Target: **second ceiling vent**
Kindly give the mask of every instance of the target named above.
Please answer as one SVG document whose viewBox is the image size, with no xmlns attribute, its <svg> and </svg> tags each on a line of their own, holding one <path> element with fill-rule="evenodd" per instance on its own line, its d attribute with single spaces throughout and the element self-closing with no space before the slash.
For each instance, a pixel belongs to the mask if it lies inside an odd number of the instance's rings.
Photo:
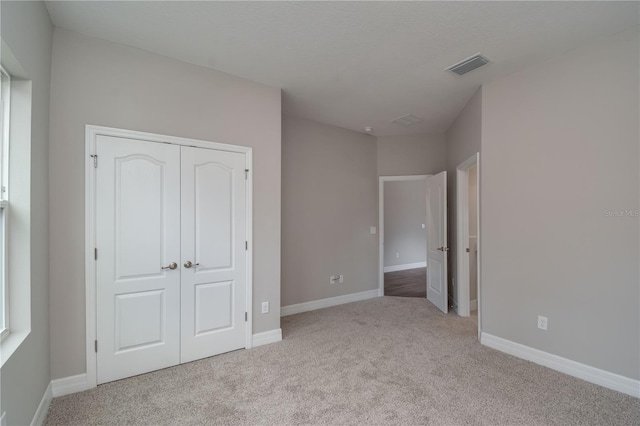
<svg viewBox="0 0 640 426">
<path fill-rule="evenodd" d="M 489 63 L 490 61 L 489 59 L 480 53 L 478 53 L 454 65 L 447 68 L 446 70 L 450 71 L 460 76 L 465 74 Z"/>
<path fill-rule="evenodd" d="M 392 122 L 400 125 L 406 127 L 408 127 L 421 122 L 423 121 L 423 119 L 412 114 L 408 114 L 403 116 L 402 116 L 392 120 Z"/>
</svg>

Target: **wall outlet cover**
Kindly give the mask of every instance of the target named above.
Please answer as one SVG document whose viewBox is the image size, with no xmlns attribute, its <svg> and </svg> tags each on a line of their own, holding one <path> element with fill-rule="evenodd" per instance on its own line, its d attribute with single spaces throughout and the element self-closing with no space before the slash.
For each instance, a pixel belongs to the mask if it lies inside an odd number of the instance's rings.
<svg viewBox="0 0 640 426">
<path fill-rule="evenodd" d="M 548 322 L 548 321 L 547 317 L 542 316 L 538 316 L 538 328 L 543 330 L 547 330 Z"/>
<path fill-rule="evenodd" d="M 262 313 L 264 314 L 269 313 L 269 303 L 268 301 L 266 302 L 262 302 Z"/>
</svg>

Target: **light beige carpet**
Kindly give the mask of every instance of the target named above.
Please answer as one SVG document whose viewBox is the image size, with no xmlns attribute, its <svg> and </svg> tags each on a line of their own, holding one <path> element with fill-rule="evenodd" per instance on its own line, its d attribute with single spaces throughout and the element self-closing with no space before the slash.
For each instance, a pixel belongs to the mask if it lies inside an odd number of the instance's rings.
<svg viewBox="0 0 640 426">
<path fill-rule="evenodd" d="M 424 299 L 384 297 L 282 318 L 283 342 L 247 350 L 242 350 L 103 385 L 93 390 L 54 399 L 46 420 L 47 425 L 94 424 L 142 424 L 203 425 L 220 424 L 419 425 L 517 425 L 623 425 L 640 424 L 640 400 L 627 396 L 481 346 L 476 340 L 476 325 L 468 319 L 442 314 Z"/>
</svg>

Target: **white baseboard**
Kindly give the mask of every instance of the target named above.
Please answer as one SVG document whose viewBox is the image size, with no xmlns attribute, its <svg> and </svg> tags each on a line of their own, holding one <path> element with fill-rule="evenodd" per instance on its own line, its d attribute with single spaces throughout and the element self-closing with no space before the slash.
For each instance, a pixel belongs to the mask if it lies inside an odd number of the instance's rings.
<svg viewBox="0 0 640 426">
<path fill-rule="evenodd" d="M 379 297 L 379 289 L 375 289 L 362 292 L 323 299 L 297 304 L 285 306 L 281 307 L 281 316 L 286 316 L 309 311 L 330 307 L 353 302 L 364 300 L 371 298 Z"/>
<path fill-rule="evenodd" d="M 87 390 L 91 388 L 88 383 L 86 373 L 54 380 L 50 384 L 50 392 L 53 398 L 66 395 Z M 282 340 L 282 333 L 281 329 L 276 329 L 261 333 L 253 334 L 252 339 L 252 347 L 255 347 L 277 342 Z"/>
<path fill-rule="evenodd" d="M 269 344 L 278 342 L 282 340 L 282 330 L 280 328 L 268 331 L 254 334 L 252 336 L 252 347 L 256 347 Z"/>
<path fill-rule="evenodd" d="M 477 299 L 472 299 L 474 300 L 470 300 L 470 311 L 478 310 L 477 309 Z"/>
<path fill-rule="evenodd" d="M 31 422 L 31 426 L 39 426 L 43 425 L 51 402 L 53 398 L 52 388 L 52 384 L 53 383 L 49 382 L 38 407 Z"/>
<path fill-rule="evenodd" d="M 633 379 L 590 366 L 517 343 L 483 332 L 481 334 L 481 343 L 486 346 L 561 372 L 604 387 L 630 395 L 640 399 L 640 380 Z"/>
<path fill-rule="evenodd" d="M 52 380 L 52 391 L 53 397 L 57 397 L 82 391 L 90 389 L 87 379 L 86 373 L 68 377 L 54 380 Z"/>
<path fill-rule="evenodd" d="M 399 265 L 389 266 L 385 266 L 383 269 L 383 273 L 392 272 L 406 270 L 426 267 L 426 261 L 425 262 L 421 262 Z"/>
</svg>

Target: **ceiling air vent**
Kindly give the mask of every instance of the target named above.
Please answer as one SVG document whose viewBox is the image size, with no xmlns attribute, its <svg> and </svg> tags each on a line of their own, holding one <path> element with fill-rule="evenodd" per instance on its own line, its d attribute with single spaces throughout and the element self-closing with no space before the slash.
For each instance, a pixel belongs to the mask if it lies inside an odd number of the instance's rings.
<svg viewBox="0 0 640 426">
<path fill-rule="evenodd" d="M 406 127 L 416 124 L 423 121 L 423 119 L 412 114 L 408 114 L 394 119 L 392 122 L 400 125 Z"/>
<path fill-rule="evenodd" d="M 460 76 L 465 74 L 489 63 L 491 61 L 482 54 L 478 53 L 446 69 Z"/>
</svg>

